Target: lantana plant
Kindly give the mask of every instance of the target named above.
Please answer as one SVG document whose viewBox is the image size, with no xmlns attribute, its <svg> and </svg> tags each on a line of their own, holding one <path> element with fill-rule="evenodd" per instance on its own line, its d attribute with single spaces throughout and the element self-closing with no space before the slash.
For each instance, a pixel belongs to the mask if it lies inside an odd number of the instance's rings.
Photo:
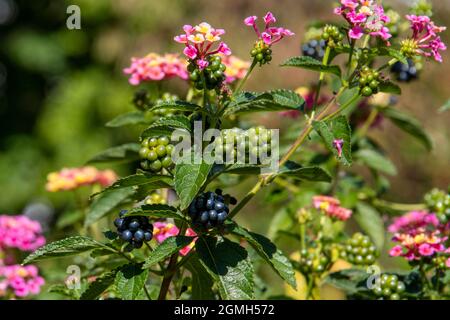
<svg viewBox="0 0 450 320">
<path fill-rule="evenodd" d="M 101 221 L 109 221 L 102 240 L 88 232 L 51 243 L 38 249 L 24 260 L 25 264 L 57 256 L 90 252 L 96 263 L 87 270 L 89 276 L 76 296 L 83 299 L 111 298 L 132 299 L 241 299 L 268 298 L 277 293 L 264 286 L 257 271 L 261 263 L 267 264 L 286 285 L 286 295 L 311 299 L 320 298 L 320 288 L 325 282 L 347 290 L 349 297 L 384 298 L 435 298 L 447 295 L 448 264 L 448 220 L 442 221 L 422 204 L 408 205 L 384 201 L 383 196 L 390 188 L 386 175 L 395 175 L 396 168 L 370 134 L 386 121 L 390 121 L 414 137 L 428 149 L 432 147 L 431 141 L 418 122 L 396 106 L 402 88 L 396 83 L 396 72 L 413 74 L 411 67 L 426 57 L 442 63 L 440 52 L 446 49 L 438 34 L 445 31 L 426 16 L 406 15 L 403 22 L 409 23 L 412 35 L 389 30 L 401 20 L 401 15 L 385 8 L 379 1 L 340 0 L 334 12 L 343 18 L 332 24 L 315 25 L 302 49 L 303 55 L 287 59 L 281 66 L 298 68 L 317 73 L 318 81 L 312 84 L 299 83 L 300 89 L 269 89 L 263 92 L 251 92 L 244 89 L 252 73 L 270 63 L 282 43 L 295 40 L 293 32 L 283 26 L 270 11 L 260 21 L 256 15 L 243 19 L 243 26 L 251 27 L 256 33 L 255 43 L 249 45 L 249 61 L 233 56 L 230 48 L 222 39 L 228 36 L 224 29 L 216 28 L 205 22 L 183 26 L 174 39 L 179 45 L 179 53 L 163 54 L 151 53 L 141 58 L 133 58 L 130 66 L 124 70 L 132 86 L 140 86 L 133 100 L 137 110 L 120 116 L 107 124 L 111 127 L 143 124 L 147 127 L 135 141 L 103 151 L 90 162 L 128 161 L 135 166 L 135 173 L 121 178 L 92 196 L 92 203 L 86 215 L 84 225 L 87 230 Z M 374 286 L 359 287 L 369 275 L 366 268 L 377 266 L 380 253 L 385 247 L 385 228 L 382 214 L 401 214 L 407 211 L 414 212 L 394 221 L 389 231 L 394 233 L 390 255 L 407 259 L 413 269 L 404 274 L 385 271 Z M 267 235 L 258 234 L 241 226 L 235 218 L 249 212 L 248 203 L 264 188 L 268 205 L 284 203 L 282 211 L 275 213 Z M 244 120 L 242 115 L 269 112 L 287 122 L 280 139 L 277 131 Z M 190 85 L 183 99 L 162 89 L 170 85 L 173 78 L 178 78 Z M 240 199 L 236 199 L 235 186 L 251 176 L 256 184 Z M 354 170 L 354 166 L 366 167 L 373 178 L 366 180 Z M 49 189 L 66 189 L 65 184 L 59 185 L 52 175 Z M 413 289 L 409 282 L 416 275 L 424 285 Z M 359 225 L 360 231 L 348 234 L 346 225 Z M 406 71 L 396 66 L 407 65 Z"/>
</svg>

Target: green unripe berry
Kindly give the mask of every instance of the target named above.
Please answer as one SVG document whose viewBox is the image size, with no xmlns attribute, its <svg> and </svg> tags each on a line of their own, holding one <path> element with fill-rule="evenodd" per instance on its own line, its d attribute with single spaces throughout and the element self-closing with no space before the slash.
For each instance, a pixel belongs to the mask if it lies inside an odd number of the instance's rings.
<svg viewBox="0 0 450 320">
<path fill-rule="evenodd" d="M 262 53 L 258 53 L 256 56 L 256 60 L 259 62 L 262 62 L 264 58 L 263 54 Z"/>
<path fill-rule="evenodd" d="M 158 139 L 158 144 L 161 145 L 167 146 L 170 142 L 170 140 L 167 136 L 163 136 Z"/>
<path fill-rule="evenodd" d="M 374 81 L 371 81 L 369 85 L 371 87 L 369 88 L 376 89 L 377 89 L 379 85 L 379 82 L 376 80 L 372 80 Z"/>
<path fill-rule="evenodd" d="M 361 92 L 362 96 L 367 97 L 371 96 L 373 94 L 373 90 L 369 87 L 367 86 L 365 87 L 361 90 Z"/>
<path fill-rule="evenodd" d="M 164 157 L 166 154 L 166 147 L 163 145 L 159 145 L 155 150 L 156 154 L 157 152 L 158 157 Z"/>
<path fill-rule="evenodd" d="M 162 166 L 162 165 L 161 161 L 157 160 L 156 160 L 150 164 L 149 169 L 153 171 L 153 172 L 157 172 L 161 170 Z"/>
<path fill-rule="evenodd" d="M 141 142 L 141 146 L 145 148 L 148 148 L 149 144 L 149 139 L 145 139 Z"/>
<path fill-rule="evenodd" d="M 256 56 L 258 53 L 259 52 L 255 49 L 252 49 L 250 53 L 252 57 Z"/>
<path fill-rule="evenodd" d="M 161 162 L 162 166 L 167 169 L 171 167 L 173 163 L 171 157 L 169 156 L 167 156 L 163 158 Z"/>
<path fill-rule="evenodd" d="M 158 139 L 156 138 L 153 138 L 149 139 L 149 141 L 148 146 L 151 147 L 156 147 L 158 144 Z"/>
<path fill-rule="evenodd" d="M 148 154 L 150 151 L 151 150 L 145 147 L 142 147 L 139 151 L 139 155 L 141 159 L 146 159 L 148 155 Z"/>
<path fill-rule="evenodd" d="M 400 295 L 396 293 L 392 293 L 394 294 L 390 295 L 390 300 L 400 300 Z"/>
<path fill-rule="evenodd" d="M 147 153 L 147 158 L 150 162 L 151 161 L 157 160 L 158 156 L 156 152 L 154 151 L 156 150 L 150 150 L 148 154 Z"/>
<path fill-rule="evenodd" d="M 170 144 L 166 146 L 165 145 L 166 150 L 166 154 L 169 155 L 171 155 L 174 149 L 174 146 Z"/>
<path fill-rule="evenodd" d="M 143 160 L 140 164 L 142 168 L 142 169 L 147 170 L 149 170 L 150 169 L 149 164 L 149 162 L 144 160 L 144 162 Z"/>
</svg>

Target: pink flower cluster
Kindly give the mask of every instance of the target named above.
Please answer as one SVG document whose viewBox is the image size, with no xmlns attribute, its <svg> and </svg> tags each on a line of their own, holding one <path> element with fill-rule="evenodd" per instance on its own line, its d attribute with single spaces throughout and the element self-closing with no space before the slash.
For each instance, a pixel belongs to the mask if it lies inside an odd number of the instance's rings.
<svg viewBox="0 0 450 320">
<path fill-rule="evenodd" d="M 390 255 L 396 257 L 401 256 L 410 261 L 415 260 L 419 260 L 423 257 L 429 257 L 441 253 L 445 254 L 450 253 L 450 250 L 445 247 L 445 243 L 449 237 L 444 236 L 445 226 L 441 225 L 435 214 L 422 211 L 414 211 L 406 214 L 401 217 L 395 219 L 393 223 L 388 227 L 388 231 L 394 234 L 393 241 L 399 243 L 390 250 Z"/>
<path fill-rule="evenodd" d="M 98 184 L 104 187 L 108 187 L 117 180 L 117 176 L 113 170 L 105 170 L 101 171 L 93 167 L 87 166 L 89 167 L 75 168 L 64 168 L 59 172 L 53 172 L 48 175 L 47 179 L 46 190 L 50 192 L 54 192 L 72 190 L 76 189 L 82 186 Z"/>
<path fill-rule="evenodd" d="M 349 37 L 353 39 L 360 39 L 364 34 L 368 34 L 372 36 L 379 37 L 389 44 L 388 40 L 392 37 L 388 28 L 386 25 L 390 21 L 389 17 L 385 14 L 383 6 L 377 3 L 373 0 L 341 0 L 341 6 L 335 9 L 335 14 L 341 15 L 343 17 L 348 21 L 351 26 L 349 33 Z"/>
<path fill-rule="evenodd" d="M 335 219 L 339 220 L 344 221 L 348 220 L 352 215 L 352 210 L 344 208 L 340 206 L 340 201 L 337 199 L 332 197 L 320 195 L 321 196 L 314 196 L 312 201 L 313 203 L 313 207 L 323 212 L 328 216 Z"/>
<path fill-rule="evenodd" d="M 416 49 L 416 53 L 428 57 L 433 57 L 437 62 L 442 62 L 442 57 L 439 51 L 443 51 L 447 49 L 446 45 L 442 42 L 440 37 L 438 34 L 446 30 L 446 27 L 439 27 L 435 25 L 433 21 L 427 16 L 409 15 L 405 17 L 411 22 L 411 28 L 413 32 L 412 38 L 414 49 Z"/>
<path fill-rule="evenodd" d="M 39 223 L 32 220 L 25 216 L 16 216 L 0 215 L 0 250 L 8 248 L 16 248 L 23 251 L 33 251 L 45 244 L 45 239 L 42 235 L 41 227 Z"/>
<path fill-rule="evenodd" d="M 231 51 L 227 44 L 221 41 L 216 49 L 212 49 L 212 44 L 221 40 L 220 36 L 226 33 L 224 29 L 216 29 L 206 22 L 203 22 L 197 26 L 185 25 L 183 27 L 184 34 L 178 35 L 173 39 L 177 42 L 185 45 L 184 53 L 187 58 L 195 62 L 201 70 L 205 68 L 209 65 L 207 58 L 208 56 L 220 53 L 226 56 L 231 55 Z"/>
<path fill-rule="evenodd" d="M 22 298 L 30 295 L 34 295 L 39 294 L 41 290 L 41 286 L 45 283 L 44 279 L 38 275 L 38 270 L 36 266 L 32 265 L 26 266 L 14 265 L 6 266 L 0 265 L 0 297 L 5 296 L 10 292 L 16 297 Z"/>
<path fill-rule="evenodd" d="M 276 22 L 276 18 L 271 12 L 267 12 L 267 14 L 263 17 L 265 28 L 263 32 L 260 31 L 256 24 L 257 16 L 250 16 L 245 19 L 244 22 L 247 26 L 251 26 L 255 31 L 259 39 L 263 41 L 266 45 L 270 46 L 280 41 L 286 36 L 292 36 L 295 34 L 288 29 L 280 27 L 273 27 L 272 25 Z"/>
<path fill-rule="evenodd" d="M 179 233 L 179 229 L 174 224 L 166 222 L 156 222 L 153 224 L 154 228 L 153 233 L 154 237 L 158 243 L 162 243 L 165 240 L 170 237 L 177 236 Z M 191 244 L 181 249 L 179 252 L 182 256 L 186 256 L 191 250 L 195 246 L 196 238 Z M 198 236 L 193 229 L 187 228 L 185 235 L 192 237 Z"/>
<path fill-rule="evenodd" d="M 130 67 L 123 69 L 124 73 L 130 75 L 129 82 L 132 85 L 138 85 L 142 82 L 147 81 L 158 81 L 174 77 L 178 77 L 184 80 L 188 80 L 187 61 L 181 58 L 176 54 L 170 54 L 160 55 L 155 53 L 151 53 L 142 58 L 132 58 Z"/>
</svg>

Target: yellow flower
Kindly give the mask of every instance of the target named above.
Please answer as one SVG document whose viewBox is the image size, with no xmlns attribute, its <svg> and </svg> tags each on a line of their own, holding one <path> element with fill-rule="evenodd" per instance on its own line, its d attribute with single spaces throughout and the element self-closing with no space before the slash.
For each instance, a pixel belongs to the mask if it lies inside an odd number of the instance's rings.
<svg viewBox="0 0 450 320">
<path fill-rule="evenodd" d="M 195 25 L 195 30 L 198 32 L 205 34 L 211 33 L 212 28 L 210 27 L 212 26 L 205 22 L 202 22 L 202 23 L 196 26 Z"/>
</svg>

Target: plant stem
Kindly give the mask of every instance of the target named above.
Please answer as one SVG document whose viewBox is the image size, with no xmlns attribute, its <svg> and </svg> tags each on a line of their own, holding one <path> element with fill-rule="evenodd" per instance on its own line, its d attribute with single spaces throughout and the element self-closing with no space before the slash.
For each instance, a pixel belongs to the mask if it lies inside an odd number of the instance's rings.
<svg viewBox="0 0 450 320">
<path fill-rule="evenodd" d="M 325 120 L 325 121 L 333 118 L 337 115 L 339 114 L 355 103 L 360 97 L 359 93 L 355 95 L 348 101 L 337 110 L 334 112 L 326 116 L 323 120 Z"/>
<path fill-rule="evenodd" d="M 387 63 L 379 68 L 378 71 L 381 71 L 388 67 L 389 67 L 393 65 L 400 60 L 396 59 L 398 58 L 394 58 L 392 59 Z"/>
<path fill-rule="evenodd" d="M 321 72 L 314 100 L 313 109 L 313 113 L 316 110 L 320 94 L 321 89 L 325 74 L 324 72 Z M 322 61 L 322 65 L 327 66 L 331 51 L 331 47 L 327 46 L 325 54 Z"/>
<path fill-rule="evenodd" d="M 179 253 L 177 252 L 170 257 L 169 263 L 162 282 L 159 295 L 158 300 L 165 300 L 173 277 L 175 273 L 177 266 L 177 261 Z M 186 224 L 184 221 L 182 225 L 181 225 L 179 234 L 182 235 L 185 233 L 186 229 Z"/>
<path fill-rule="evenodd" d="M 255 57 L 254 59 L 244 78 L 241 80 L 238 86 L 234 92 L 233 96 L 241 91 L 244 85 L 248 79 L 250 75 L 255 67 L 257 63 L 257 61 Z"/>
<path fill-rule="evenodd" d="M 264 178 L 260 178 L 256 184 L 250 191 L 238 204 L 230 213 L 229 216 L 230 219 L 234 217 L 256 194 L 261 188 L 262 187 L 264 182 Z"/>
<path fill-rule="evenodd" d="M 423 204 L 406 204 L 389 202 L 384 200 L 378 199 L 374 199 L 373 202 L 374 205 L 377 206 L 389 208 L 398 211 L 418 211 L 423 210 L 427 207 Z"/>
<path fill-rule="evenodd" d="M 355 135 L 355 139 L 363 138 L 367 133 L 371 126 L 373 124 L 377 117 L 379 113 L 379 109 L 375 107 L 373 107 L 368 117 L 361 128 L 360 129 Z"/>
<path fill-rule="evenodd" d="M 148 300 L 152 300 L 152 299 L 145 284 L 144 284 L 143 288 L 146 296 L 147 296 Z"/>
</svg>

